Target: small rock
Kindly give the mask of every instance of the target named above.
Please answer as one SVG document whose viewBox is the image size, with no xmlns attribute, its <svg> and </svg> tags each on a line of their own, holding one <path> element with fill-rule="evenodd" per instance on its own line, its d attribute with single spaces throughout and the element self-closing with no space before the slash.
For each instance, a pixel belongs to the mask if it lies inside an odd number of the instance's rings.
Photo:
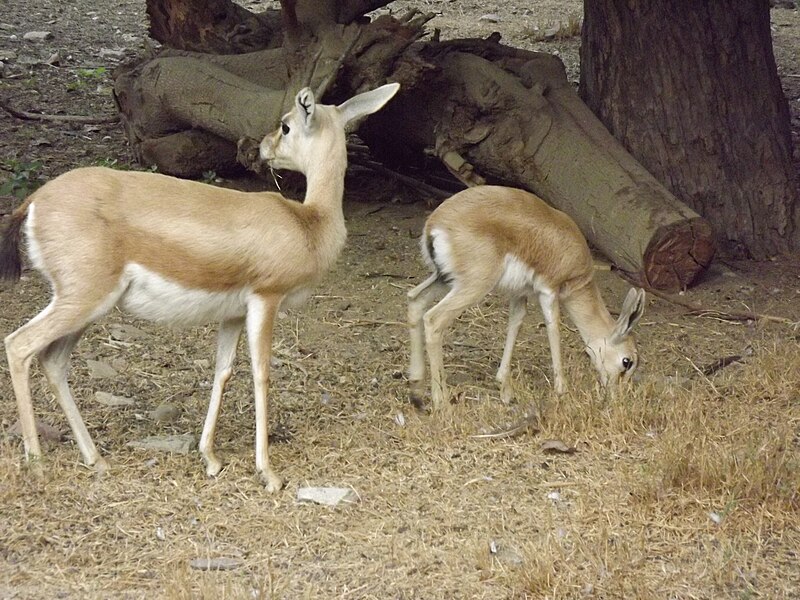
<svg viewBox="0 0 800 600">
<path fill-rule="evenodd" d="M 709 517 L 714 523 L 718 525 L 722 523 L 723 517 L 718 513 L 713 511 L 708 513 Z"/>
<path fill-rule="evenodd" d="M 55 52 L 50 55 L 44 62 L 48 65 L 53 66 L 57 66 L 61 64 L 62 60 L 61 56 L 59 52 Z"/>
<path fill-rule="evenodd" d="M 230 557 L 220 557 L 216 558 L 196 558 L 190 561 L 190 568 L 198 570 L 210 571 L 211 570 L 231 570 L 241 567 L 244 561 L 242 559 Z"/>
<path fill-rule="evenodd" d="M 0 31 L 13 31 L 15 28 L 15 26 L 11 24 L 3 22 L 0 22 Z"/>
<path fill-rule="evenodd" d="M 118 49 L 100 48 L 99 53 L 100 57 L 104 59 L 118 60 L 123 60 L 126 56 L 126 51 L 123 49 Z"/>
<path fill-rule="evenodd" d="M 113 378 L 119 377 L 117 371 L 109 364 L 107 362 L 91 360 L 87 360 L 87 365 L 90 371 L 90 377 L 94 379 Z"/>
<path fill-rule="evenodd" d="M 196 444 L 195 437 L 191 434 L 184 434 L 180 435 L 153 436 L 140 440 L 128 442 L 126 445 L 130 447 L 150 450 L 154 450 L 178 454 L 187 454 L 195 448 Z"/>
<path fill-rule="evenodd" d="M 350 488 L 324 487 L 304 487 L 297 490 L 297 500 L 301 502 L 306 501 L 329 506 L 336 506 L 342 502 L 353 503 L 357 501 L 357 497 L 354 491 Z"/>
<path fill-rule="evenodd" d="M 25 41 L 40 42 L 48 40 L 53 38 L 52 32 L 46 31 L 29 31 L 22 36 Z"/>
<path fill-rule="evenodd" d="M 116 357 L 111 362 L 111 366 L 117 371 L 125 371 L 128 366 L 128 362 L 125 358 L 121 357 Z"/>
<path fill-rule="evenodd" d="M 97 391 L 95 394 L 95 399 L 100 403 L 110 407 L 132 406 L 135 403 L 133 399 L 113 395 L 107 392 Z"/>
<path fill-rule="evenodd" d="M 160 423 L 169 423 L 174 421 L 180 416 L 180 409 L 174 404 L 165 402 L 161 404 L 147 415 L 153 420 Z"/>
<path fill-rule="evenodd" d="M 552 491 L 547 494 L 547 498 L 554 502 L 557 502 L 561 500 L 561 497 L 559 492 L 555 491 Z"/>
<path fill-rule="evenodd" d="M 495 559 L 504 564 L 510 566 L 521 566 L 524 562 L 524 558 L 520 551 L 513 547 L 503 542 L 499 542 L 492 540 L 490 543 L 490 552 Z"/>
<path fill-rule="evenodd" d="M 488 13 L 480 16 L 478 20 L 482 22 L 498 23 L 500 20 L 500 15 L 492 13 Z"/>
</svg>

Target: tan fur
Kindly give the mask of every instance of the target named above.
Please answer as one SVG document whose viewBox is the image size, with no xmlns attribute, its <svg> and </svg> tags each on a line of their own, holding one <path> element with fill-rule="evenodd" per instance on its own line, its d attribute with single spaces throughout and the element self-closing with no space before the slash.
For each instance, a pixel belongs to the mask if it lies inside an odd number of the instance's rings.
<svg viewBox="0 0 800 600">
<path fill-rule="evenodd" d="M 288 200 L 276 193 L 246 193 L 150 173 L 130 172 L 92 167 L 72 171 L 60 176 L 39 189 L 29 200 L 37 207 L 34 234 L 42 250 L 42 258 L 57 289 L 75 277 L 76 270 L 87 270 L 88 286 L 103 272 L 116 278 L 127 263 L 136 263 L 186 287 L 214 291 L 245 287 L 283 292 L 309 282 L 337 256 L 345 241 L 345 231 L 334 215 L 323 215 L 318 207 Z M 343 176 L 344 165 L 326 163 L 327 171 L 319 175 L 333 180 Z M 71 238 L 75 241 L 65 245 L 60 241 Z M 318 239 L 326 241 L 324 245 L 314 243 Z"/>
<path fill-rule="evenodd" d="M 442 355 L 443 332 L 462 311 L 478 302 L 496 287 L 510 296 L 511 302 L 507 339 L 497 378 L 501 382 L 503 399 L 507 401 L 512 397 L 509 375 L 509 365 L 515 340 L 524 315 L 527 297 L 537 295 L 544 314 L 552 355 L 556 392 L 563 393 L 566 389 L 560 359 L 559 308 L 561 302 L 579 330 L 604 384 L 629 378 L 637 362 L 635 343 L 628 334 L 643 310 L 644 292 L 636 292 L 625 302 L 630 311 L 615 322 L 606 308 L 595 282 L 592 257 L 583 235 L 569 216 L 549 206 L 533 194 L 518 189 L 496 186 L 480 186 L 460 192 L 440 205 L 426 221 L 422 243 L 423 255 L 435 273 L 409 293 L 409 324 L 411 335 L 411 363 L 409 373 L 412 401 L 421 403 L 425 365 L 423 355 L 426 348 L 430 362 L 432 397 L 435 408 L 443 406 L 447 397 Z M 427 310 L 437 292 L 446 292 L 445 297 L 432 308 Z M 622 369 L 623 358 L 629 366 Z"/>
<path fill-rule="evenodd" d="M 96 167 L 71 171 L 44 185 L 16 211 L 0 248 L 0 276 L 18 278 L 20 229 L 26 217 L 31 259 L 53 285 L 53 301 L 43 312 L 4 339 L 21 423 L 27 457 L 41 456 L 34 418 L 29 379 L 30 362 L 37 355 L 53 392 L 66 415 L 86 464 L 105 467 L 78 410 L 66 380 L 69 354 L 86 327 L 118 304 L 145 318 L 176 323 L 204 323 L 213 318 L 220 319 L 215 374 L 210 403 L 199 446 L 209 475 L 216 475 L 223 466 L 212 450 L 224 386 L 231 375 L 238 339 L 246 326 L 253 373 L 256 421 L 256 468 L 270 492 L 283 485 L 269 464 L 267 398 L 272 334 L 275 316 L 284 299 L 297 297 L 328 270 L 342 250 L 346 236 L 342 204 L 346 159 L 345 125 L 379 109 L 397 92 L 398 84 L 391 84 L 357 96 L 336 107 L 315 104 L 311 90 L 298 92 L 293 110 L 283 117 L 282 126 L 261 141 L 261 156 L 275 167 L 297 170 L 306 175 L 307 191 L 303 205 L 273 193 L 245 193 L 151 173 L 125 172 Z"/>
<path fill-rule="evenodd" d="M 500 261 L 506 254 L 513 254 L 529 265 L 555 290 L 566 284 L 581 284 L 592 277 L 593 264 L 591 255 L 582 234 L 573 220 L 564 213 L 551 207 L 533 195 L 518 189 L 493 186 L 480 186 L 461 192 L 438 207 L 426 221 L 425 231 L 429 236 L 431 229 L 440 228 L 450 233 L 454 245 L 458 246 L 457 269 L 466 271 L 477 262 Z"/>
</svg>

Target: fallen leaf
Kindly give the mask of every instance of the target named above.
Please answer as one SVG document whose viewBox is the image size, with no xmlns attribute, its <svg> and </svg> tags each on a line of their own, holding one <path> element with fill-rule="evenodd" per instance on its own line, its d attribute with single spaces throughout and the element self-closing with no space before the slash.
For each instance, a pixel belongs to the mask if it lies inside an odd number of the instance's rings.
<svg viewBox="0 0 800 600">
<path fill-rule="evenodd" d="M 219 571 L 226 570 L 231 570 L 241 567 L 244 561 L 242 559 L 230 557 L 220 557 L 216 558 L 196 558 L 190 561 L 190 566 L 192 569 L 208 571 L 215 570 Z"/>
<path fill-rule="evenodd" d="M 349 488 L 323 487 L 305 487 L 297 489 L 297 501 L 308 501 L 329 506 L 335 506 L 342 502 L 351 503 L 355 502 L 357 498 L 355 492 Z"/>
<path fill-rule="evenodd" d="M 543 452 L 556 454 L 554 453 L 572 454 L 577 451 L 575 447 L 567 446 L 563 441 L 555 439 L 549 439 L 542 442 L 540 447 Z"/>
</svg>

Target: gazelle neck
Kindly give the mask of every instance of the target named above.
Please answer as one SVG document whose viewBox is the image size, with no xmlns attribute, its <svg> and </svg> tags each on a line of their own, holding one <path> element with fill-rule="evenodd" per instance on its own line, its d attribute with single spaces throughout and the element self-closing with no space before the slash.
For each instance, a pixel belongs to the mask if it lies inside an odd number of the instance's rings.
<svg viewBox="0 0 800 600">
<path fill-rule="evenodd" d="M 591 341 L 610 336 L 614 326 L 614 321 L 606 307 L 605 303 L 595 282 L 591 279 L 588 283 L 574 290 L 567 296 L 562 299 L 565 310 L 578 330 L 585 344 Z"/>
<path fill-rule="evenodd" d="M 319 209 L 328 210 L 334 209 L 341 213 L 344 190 L 344 172 L 346 168 L 346 161 L 340 161 L 343 164 L 319 166 L 306 174 L 306 190 L 304 204 L 310 206 L 314 206 Z"/>
<path fill-rule="evenodd" d="M 344 137 L 337 136 L 331 142 L 329 146 L 318 153 L 310 160 L 306 173 L 306 192 L 304 201 L 305 205 L 313 206 L 320 210 L 327 212 L 333 210 L 337 215 L 342 214 L 342 204 L 344 192 L 344 178 L 347 166 L 347 155 Z"/>
</svg>

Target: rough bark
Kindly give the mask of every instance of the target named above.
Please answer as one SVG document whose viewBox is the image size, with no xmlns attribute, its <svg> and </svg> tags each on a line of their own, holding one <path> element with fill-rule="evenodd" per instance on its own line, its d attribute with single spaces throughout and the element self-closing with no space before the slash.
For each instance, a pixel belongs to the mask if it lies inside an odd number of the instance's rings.
<svg viewBox="0 0 800 600">
<path fill-rule="evenodd" d="M 581 97 L 628 151 L 679 198 L 710 220 L 720 248 L 727 254 L 763 258 L 798 247 L 800 236 L 799 198 L 793 169 L 788 105 L 781 89 L 772 49 L 768 4 L 760 0 L 722 0 L 700 3 L 690 0 L 586 0 L 581 52 Z"/>
<path fill-rule="evenodd" d="M 149 1 L 146 6 L 150 24 L 149 33 L 152 38 L 174 49 L 186 50 L 217 54 L 231 54 L 249 52 L 281 45 L 281 11 L 272 10 L 261 14 L 255 14 L 228 0 L 161 0 L 157 2 Z"/>
</svg>

